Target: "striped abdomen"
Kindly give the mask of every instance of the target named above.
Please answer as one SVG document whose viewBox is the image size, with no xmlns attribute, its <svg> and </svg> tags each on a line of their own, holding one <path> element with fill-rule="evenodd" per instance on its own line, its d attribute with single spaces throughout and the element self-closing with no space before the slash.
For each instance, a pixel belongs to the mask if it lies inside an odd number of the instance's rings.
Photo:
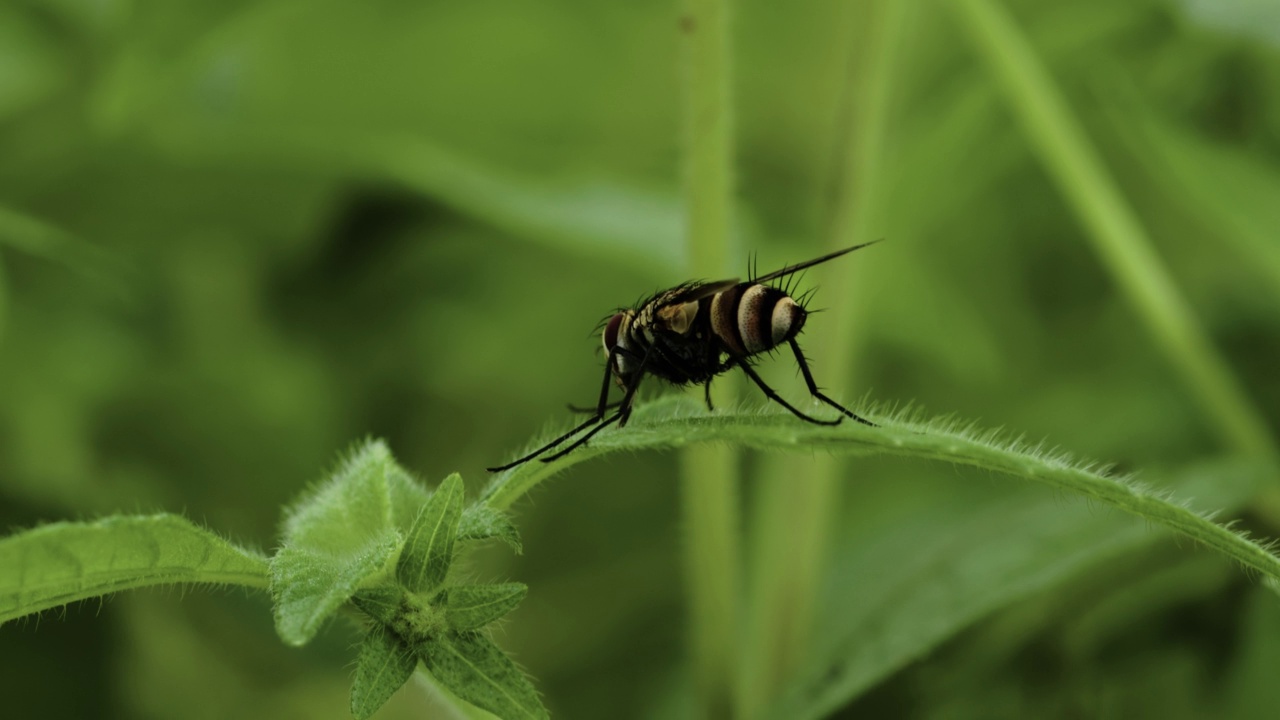
<svg viewBox="0 0 1280 720">
<path fill-rule="evenodd" d="M 769 350 L 795 337 L 802 329 L 807 315 L 806 311 L 782 290 L 759 283 L 742 283 L 715 295 L 711 304 L 711 323 L 713 332 L 734 355 L 748 356 Z"/>
</svg>

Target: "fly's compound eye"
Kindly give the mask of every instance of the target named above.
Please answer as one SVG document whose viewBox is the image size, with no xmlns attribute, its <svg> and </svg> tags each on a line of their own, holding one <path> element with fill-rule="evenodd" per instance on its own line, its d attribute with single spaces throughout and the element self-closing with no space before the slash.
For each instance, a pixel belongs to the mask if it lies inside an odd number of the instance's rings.
<svg viewBox="0 0 1280 720">
<path fill-rule="evenodd" d="M 617 345 L 620 329 L 624 315 L 621 312 L 613 316 L 606 325 L 603 335 L 603 344 L 606 353 L 611 353 L 614 347 Z"/>
</svg>

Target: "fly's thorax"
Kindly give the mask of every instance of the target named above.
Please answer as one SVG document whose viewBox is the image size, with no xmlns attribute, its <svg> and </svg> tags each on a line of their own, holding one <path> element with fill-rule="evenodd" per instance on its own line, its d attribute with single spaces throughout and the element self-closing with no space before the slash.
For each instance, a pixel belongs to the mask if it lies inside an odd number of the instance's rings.
<svg viewBox="0 0 1280 720">
<path fill-rule="evenodd" d="M 693 301 L 666 306 L 658 310 L 656 314 L 661 327 L 670 332 L 681 335 L 687 335 L 692 327 L 699 309 L 699 301 Z"/>
<path fill-rule="evenodd" d="M 766 351 L 795 337 L 801 330 L 807 316 L 806 310 L 781 290 L 760 283 L 743 283 L 716 295 L 712 302 L 712 330 L 734 355 L 747 356 Z"/>
</svg>

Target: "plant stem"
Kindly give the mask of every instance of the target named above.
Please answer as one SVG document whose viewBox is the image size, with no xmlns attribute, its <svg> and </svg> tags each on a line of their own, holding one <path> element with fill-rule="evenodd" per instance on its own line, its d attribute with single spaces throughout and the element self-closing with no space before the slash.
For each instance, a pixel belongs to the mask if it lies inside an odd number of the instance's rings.
<svg viewBox="0 0 1280 720">
<path fill-rule="evenodd" d="M 699 717 L 717 718 L 732 717 L 736 671 L 739 581 L 739 511 L 738 452 L 729 446 L 699 446 L 683 451 L 680 465 L 686 544 L 686 579 L 688 586 L 690 648 L 695 675 Z M 684 39 L 685 91 L 683 100 L 685 143 L 685 188 L 688 242 L 692 276 L 713 276 L 728 269 L 732 208 L 732 118 L 730 102 L 729 0 L 685 0 L 680 24 Z M 722 407 L 733 399 L 732 384 L 721 379 L 715 398 Z"/>
<path fill-rule="evenodd" d="M 804 478 L 766 472 L 760 478 L 752 557 L 751 601 L 747 627 L 752 642 L 741 687 L 747 695 L 742 704 L 748 708 L 764 708 L 804 657 L 814 629 L 814 618 L 826 566 L 831 520 L 839 501 L 844 461 L 835 456 L 817 456 Z M 903 0 L 868 4 L 854 16 L 855 30 L 850 34 L 851 72 L 843 92 L 861 112 L 850 113 L 841 183 L 828 250 L 833 250 L 874 239 L 871 234 L 881 223 L 881 192 L 895 54 L 911 4 Z M 830 382 L 851 382 L 851 370 L 860 347 L 859 319 L 867 284 L 860 281 L 863 257 L 848 266 L 820 269 L 829 281 L 821 283 L 823 302 L 837 319 L 809 341 L 816 347 L 815 365 Z"/>
<path fill-rule="evenodd" d="M 955 0 L 954 7 L 994 74 L 1040 160 L 1087 230 L 1087 235 L 1098 255 L 1195 397 L 1224 443 L 1237 451 L 1267 458 L 1275 465 L 1280 455 L 1265 421 L 1247 399 L 1224 360 L 1213 347 L 1155 251 L 1138 218 L 1126 202 L 1067 103 L 1029 43 L 1003 7 L 992 0 Z"/>
</svg>

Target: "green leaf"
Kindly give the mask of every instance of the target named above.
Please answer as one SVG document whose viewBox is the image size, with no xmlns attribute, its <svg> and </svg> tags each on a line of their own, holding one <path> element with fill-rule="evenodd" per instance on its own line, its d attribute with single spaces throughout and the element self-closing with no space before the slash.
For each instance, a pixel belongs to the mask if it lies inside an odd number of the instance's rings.
<svg viewBox="0 0 1280 720">
<path fill-rule="evenodd" d="M 396 468 L 392 456 L 382 441 L 368 441 L 354 450 L 328 480 L 297 503 L 287 516 L 281 548 L 271 560 L 271 589 L 276 600 L 275 619 L 278 634 L 287 642 L 298 646 L 309 641 L 324 623 L 362 586 L 388 571 L 403 538 L 394 523 L 387 477 Z"/>
<path fill-rule="evenodd" d="M 454 473 L 446 478 L 422 508 L 405 543 L 396 572 L 398 578 L 405 587 L 416 592 L 430 592 L 443 583 L 453 562 L 455 541 L 462 513 L 464 489 L 460 475 Z"/>
<path fill-rule="evenodd" d="M 174 583 L 222 583 L 261 588 L 267 587 L 267 560 L 261 555 L 235 545 L 179 516 L 163 514 L 150 516 L 115 516 L 88 523 L 56 523 L 25 531 L 0 540 L 0 623 L 75 601 L 133 588 Z"/>
<path fill-rule="evenodd" d="M 445 617 L 451 629 L 460 631 L 477 630 L 505 615 L 517 606 L 527 594 L 527 587 L 519 583 L 499 584 L 452 586 L 445 590 Z"/>
<path fill-rule="evenodd" d="M 467 508 L 463 513 L 458 532 L 458 541 L 477 541 L 495 538 L 507 544 L 518 554 L 522 554 L 522 545 L 517 530 L 507 515 L 484 504 L 476 504 Z"/>
<path fill-rule="evenodd" d="M 408 681 L 417 665 L 418 657 L 401 639 L 381 626 L 374 626 L 361 644 L 351 696 L 351 712 L 359 720 L 369 719 L 398 690 Z"/>
<path fill-rule="evenodd" d="M 407 536 L 423 505 L 429 500 L 431 493 L 420 481 L 397 465 L 393 465 L 389 470 L 387 479 L 389 488 L 391 507 L 395 526 Z"/>
<path fill-rule="evenodd" d="M 458 697 L 505 720 L 521 718 L 545 718 L 550 717 L 529 680 L 515 664 L 496 644 L 480 633 L 453 633 L 423 642 L 418 648 L 422 658 L 434 679 Z"/>
<path fill-rule="evenodd" d="M 1001 607 L 1050 589 L 1109 560 L 1154 544 L 1161 535 L 1119 513 L 1101 513 L 1085 504 L 1064 504 L 1059 497 L 1022 491 L 955 515 L 918 514 L 912 522 L 899 523 L 874 538 L 851 530 L 834 555 L 842 560 L 830 572 L 827 605 L 809 660 L 787 686 L 766 718 L 816 718 L 828 716 L 895 672 Z M 1266 479 L 1261 466 L 1217 463 L 1177 478 L 1175 489 L 1206 495 L 1222 506 L 1241 506 Z"/>
<path fill-rule="evenodd" d="M 404 593 L 400 588 L 393 586 L 384 586 L 380 587 L 364 589 L 355 594 L 351 599 L 352 603 L 361 610 L 384 625 L 390 625 L 396 621 L 403 609 L 403 601 Z"/>
<path fill-rule="evenodd" d="M 924 422 L 906 413 L 891 414 L 854 405 L 880 425 L 874 429 L 848 422 L 834 427 L 800 422 L 795 417 L 770 406 L 758 412 L 719 412 L 708 415 L 695 400 L 675 395 L 639 408 L 626 428 L 609 428 L 557 463 L 529 462 L 495 476 L 482 501 L 493 508 L 505 508 L 546 478 L 573 465 L 612 451 L 678 447 L 697 442 L 733 442 L 764 450 L 812 451 L 817 449 L 846 454 L 883 454 L 942 461 L 999 472 L 1085 497 L 1172 530 L 1265 575 L 1271 582 L 1280 582 L 1280 559 L 1244 534 L 1215 523 L 1165 494 L 1128 478 L 1109 475 L 1096 464 L 1074 460 L 1066 454 L 1003 439 L 996 433 L 982 432 L 948 419 Z"/>
</svg>

